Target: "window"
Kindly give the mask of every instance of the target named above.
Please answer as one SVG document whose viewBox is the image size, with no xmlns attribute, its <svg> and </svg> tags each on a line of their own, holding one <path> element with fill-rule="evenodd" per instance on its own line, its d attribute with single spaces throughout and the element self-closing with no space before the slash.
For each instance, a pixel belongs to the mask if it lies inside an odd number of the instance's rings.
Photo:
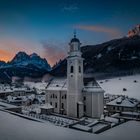
<svg viewBox="0 0 140 140">
<path fill-rule="evenodd" d="M 86 112 L 86 105 L 84 105 L 84 112 Z"/>
<path fill-rule="evenodd" d="M 62 96 L 62 99 L 66 99 L 66 94 Z"/>
<path fill-rule="evenodd" d="M 79 66 L 79 73 L 81 73 L 81 66 Z"/>
<path fill-rule="evenodd" d="M 57 108 L 57 103 L 55 101 L 55 108 Z"/>
<path fill-rule="evenodd" d="M 50 102 L 50 105 L 52 105 L 52 102 Z"/>
<path fill-rule="evenodd" d="M 84 102 L 86 99 L 85 95 L 83 98 Z"/>
<path fill-rule="evenodd" d="M 64 103 L 62 103 L 61 106 L 62 109 L 64 109 Z"/>
<path fill-rule="evenodd" d="M 67 97 L 65 93 L 65 95 L 65 100 Z"/>
<path fill-rule="evenodd" d="M 73 73 L 74 69 L 73 66 L 71 66 L 70 71 L 70 73 Z"/>
</svg>

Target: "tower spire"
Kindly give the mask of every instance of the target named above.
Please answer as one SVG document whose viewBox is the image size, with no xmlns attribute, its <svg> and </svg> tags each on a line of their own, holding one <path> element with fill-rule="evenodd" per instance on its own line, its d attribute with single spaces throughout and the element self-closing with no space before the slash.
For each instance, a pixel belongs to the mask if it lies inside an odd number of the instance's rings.
<svg viewBox="0 0 140 140">
<path fill-rule="evenodd" d="M 76 30 L 74 30 L 74 38 L 76 38 Z"/>
</svg>

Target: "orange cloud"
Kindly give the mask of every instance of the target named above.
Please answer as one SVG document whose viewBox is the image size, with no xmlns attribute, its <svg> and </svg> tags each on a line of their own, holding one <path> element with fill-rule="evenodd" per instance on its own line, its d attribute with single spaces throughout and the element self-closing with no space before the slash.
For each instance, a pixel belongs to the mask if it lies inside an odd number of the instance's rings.
<svg viewBox="0 0 140 140">
<path fill-rule="evenodd" d="M 11 55 L 11 53 L 7 51 L 3 50 L 0 50 L 0 60 L 3 61 L 8 61 L 10 59 Z"/>
<path fill-rule="evenodd" d="M 61 59 L 64 59 L 66 56 L 67 55 L 66 50 L 65 44 L 57 43 L 57 44 L 56 46 L 54 42 L 52 43 L 43 42 L 42 45 L 43 43 L 43 47 L 45 51 L 44 50 L 45 57 L 48 61 L 51 66 L 52 66 Z"/>
<path fill-rule="evenodd" d="M 7 38 L 9 39 L 0 39 L 0 60 L 6 61 L 6 62 L 11 60 L 15 55 L 16 53 L 20 51 L 24 51 L 28 54 L 30 54 L 34 52 L 41 56 L 42 58 L 42 56 L 46 58 L 50 65 L 53 65 L 61 59 L 65 58 L 66 56 L 66 49 L 65 44 L 58 43 L 54 42 L 49 43 L 43 42 L 43 48 L 41 44 L 38 44 L 34 42 L 21 41 L 16 39 L 11 39 Z M 58 45 L 55 45 L 56 44 Z"/>
<path fill-rule="evenodd" d="M 0 39 L 0 60 L 6 61 L 6 62 L 11 60 L 15 55 L 16 53 L 20 51 L 24 51 L 29 54 L 34 52 L 38 53 L 38 50 L 40 53 L 40 49 L 38 49 L 40 48 L 36 49 L 38 46 L 34 43 L 22 41 L 14 39 L 4 38 L 6 39 Z"/>
<path fill-rule="evenodd" d="M 122 34 L 121 31 L 115 28 L 112 28 L 98 25 L 75 25 L 75 28 L 79 29 L 92 31 L 97 32 L 107 33 L 108 34 L 114 37 L 119 36 Z"/>
<path fill-rule="evenodd" d="M 13 57 L 15 52 L 18 50 L 16 41 L 7 39 L 1 39 L 0 42 L 0 60 L 6 61 L 6 62 L 10 60 L 11 58 L 12 60 L 12 56 Z"/>
</svg>

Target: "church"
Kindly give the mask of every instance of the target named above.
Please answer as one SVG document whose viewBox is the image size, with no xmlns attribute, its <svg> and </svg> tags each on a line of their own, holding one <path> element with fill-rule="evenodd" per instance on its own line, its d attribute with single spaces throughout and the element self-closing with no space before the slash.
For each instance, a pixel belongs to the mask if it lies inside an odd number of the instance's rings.
<svg viewBox="0 0 140 140">
<path fill-rule="evenodd" d="M 85 78 L 83 72 L 83 60 L 80 45 L 81 47 L 81 44 L 79 40 L 76 36 L 76 34 L 74 34 L 74 36 L 71 40 L 69 44 L 69 48 L 67 60 L 67 78 L 54 78 L 50 80 L 46 88 L 46 103 L 51 105 L 53 108 L 54 113 L 58 113 L 63 115 L 67 115 L 69 117 L 80 118 L 84 116 L 95 118 L 100 118 L 103 113 L 104 106 L 103 102 L 104 98 L 104 91 L 95 80 L 94 78 Z"/>
</svg>

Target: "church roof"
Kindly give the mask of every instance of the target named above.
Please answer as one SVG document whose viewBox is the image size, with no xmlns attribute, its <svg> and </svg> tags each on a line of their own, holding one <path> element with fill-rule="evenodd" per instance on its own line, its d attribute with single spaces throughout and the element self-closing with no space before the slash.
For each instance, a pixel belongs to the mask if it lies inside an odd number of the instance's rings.
<svg viewBox="0 0 140 140">
<path fill-rule="evenodd" d="M 84 86 L 83 91 L 86 92 L 94 92 L 92 93 L 99 92 L 97 93 L 101 92 L 105 92 L 103 90 L 94 78 L 84 78 Z"/>
<path fill-rule="evenodd" d="M 62 91 L 67 91 L 67 78 L 55 78 L 51 79 L 46 88 L 48 90 L 52 90 L 57 91 L 55 90 Z M 94 78 L 84 78 L 84 86 L 83 91 L 88 92 L 98 92 L 103 91 L 101 87 L 99 85 Z"/>
<path fill-rule="evenodd" d="M 76 38 L 72 38 L 71 40 L 71 44 L 73 42 L 80 42 L 78 38 L 74 37 Z"/>
<path fill-rule="evenodd" d="M 67 89 L 67 79 L 65 78 L 54 78 L 51 80 L 50 81 L 47 86 L 46 89 L 49 90 L 56 90 L 60 91 L 61 90 L 66 91 Z"/>
</svg>

